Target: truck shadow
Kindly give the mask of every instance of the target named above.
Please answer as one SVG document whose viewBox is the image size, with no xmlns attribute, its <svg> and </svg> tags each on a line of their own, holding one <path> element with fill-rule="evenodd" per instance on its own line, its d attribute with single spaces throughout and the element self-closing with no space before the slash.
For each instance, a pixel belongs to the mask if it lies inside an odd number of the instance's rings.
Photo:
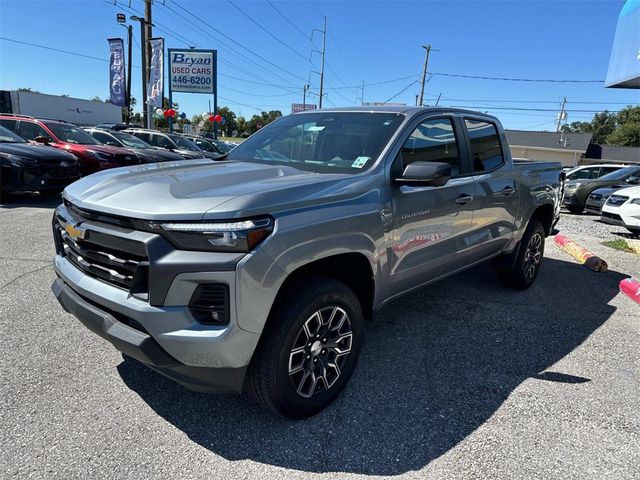
<svg viewBox="0 0 640 480">
<path fill-rule="evenodd" d="M 281 419 L 259 408 L 244 396 L 218 396 L 193 393 L 155 373 L 133 360 L 126 360 L 117 367 L 125 383 L 166 420 L 187 434 L 191 440 L 228 460 L 250 460 L 280 467 L 310 472 L 343 472 L 387 476 L 397 475 L 422 468 L 451 449 L 485 423 L 523 381 L 558 382 L 558 388 L 574 389 L 589 386 L 588 370 L 580 372 L 584 377 L 567 374 L 554 364 L 575 349 L 613 314 L 616 308 L 607 304 L 618 292 L 618 283 L 624 276 L 617 272 L 595 273 L 577 264 L 547 258 L 537 284 L 526 292 L 514 292 L 499 285 L 488 265 L 480 266 L 405 297 L 385 307 L 367 328 L 367 341 L 355 374 L 346 390 L 333 406 L 313 418 L 296 422 Z"/>
</svg>

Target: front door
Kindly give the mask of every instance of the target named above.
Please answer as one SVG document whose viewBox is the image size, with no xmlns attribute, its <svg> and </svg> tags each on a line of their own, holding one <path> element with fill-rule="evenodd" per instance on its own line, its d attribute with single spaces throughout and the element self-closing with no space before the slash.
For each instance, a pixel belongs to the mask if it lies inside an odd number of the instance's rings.
<svg viewBox="0 0 640 480">
<path fill-rule="evenodd" d="M 404 143 L 391 169 L 391 183 L 393 203 L 394 233 L 391 247 L 388 251 L 390 270 L 389 274 L 392 294 L 397 294 L 462 268 L 466 264 L 467 238 L 473 215 L 473 205 L 474 178 L 467 173 L 464 151 L 459 140 L 463 137 L 458 130 L 452 116 L 423 119 L 413 130 Z M 452 168 L 452 177 L 443 187 L 398 185 L 392 181 L 413 161 L 448 162 Z"/>
</svg>

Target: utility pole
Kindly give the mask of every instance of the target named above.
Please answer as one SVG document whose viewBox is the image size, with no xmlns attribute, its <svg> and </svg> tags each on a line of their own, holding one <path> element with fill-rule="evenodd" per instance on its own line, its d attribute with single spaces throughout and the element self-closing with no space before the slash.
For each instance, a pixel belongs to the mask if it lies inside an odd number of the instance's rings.
<svg viewBox="0 0 640 480">
<path fill-rule="evenodd" d="M 142 81 L 142 102 L 143 124 L 144 128 L 150 128 L 151 118 L 147 110 L 147 90 L 148 74 L 149 70 L 147 64 L 147 49 L 145 48 L 147 44 L 146 29 L 145 27 L 146 19 L 134 15 L 130 17 L 131 20 L 139 22 L 141 27 L 140 36 L 141 34 L 141 63 L 142 75 L 141 73 Z"/>
<path fill-rule="evenodd" d="M 561 111 L 558 113 L 557 118 L 557 125 L 556 132 L 560 132 L 561 123 L 566 117 L 565 107 L 567 102 L 567 100 L 565 96 L 561 104 Z"/>
<path fill-rule="evenodd" d="M 151 64 L 151 44 L 150 39 L 153 38 L 152 31 L 152 0 L 145 0 L 145 19 L 146 35 L 145 40 L 142 46 L 146 53 L 146 61 L 144 66 L 145 78 L 145 94 L 146 92 L 148 83 L 150 78 Z M 152 107 L 148 102 L 147 96 L 145 95 L 144 102 L 148 126 L 146 128 L 152 128 L 152 122 L 153 114 Z M 173 108 L 170 104 L 168 108 Z"/>
<path fill-rule="evenodd" d="M 361 105 L 365 104 L 364 103 L 364 93 L 365 83 L 363 79 L 362 83 L 361 96 Z"/>
<path fill-rule="evenodd" d="M 426 53 L 421 82 L 421 87 L 419 99 L 418 106 L 423 107 L 424 90 L 426 78 L 429 56 L 431 49 L 431 45 L 423 45 L 422 48 L 426 49 Z"/>
<path fill-rule="evenodd" d="M 305 84 L 303 87 L 303 111 L 307 110 L 306 109 L 306 95 L 307 91 L 310 87 L 310 85 L 309 84 Z"/>
<path fill-rule="evenodd" d="M 321 55 L 322 55 L 321 65 L 320 78 L 320 88 L 319 92 L 320 96 L 319 101 L 319 109 L 322 109 L 323 97 L 324 70 L 325 59 L 326 43 L 327 16 L 324 16 L 323 42 L 322 51 Z"/>
</svg>

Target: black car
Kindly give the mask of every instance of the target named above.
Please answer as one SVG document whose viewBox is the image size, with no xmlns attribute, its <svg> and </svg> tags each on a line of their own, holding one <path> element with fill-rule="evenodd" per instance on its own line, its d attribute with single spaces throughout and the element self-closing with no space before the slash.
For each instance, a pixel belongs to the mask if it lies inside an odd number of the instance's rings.
<svg viewBox="0 0 640 480">
<path fill-rule="evenodd" d="M 160 150 L 153 147 L 141 139 L 129 133 L 123 132 L 118 129 L 114 130 L 109 130 L 97 127 L 84 129 L 97 140 L 103 144 L 134 149 L 137 155 L 143 163 L 153 163 L 158 162 L 183 160 L 182 156 L 176 153 L 166 150 Z"/>
<path fill-rule="evenodd" d="M 72 154 L 52 147 L 30 144 L 25 140 L 4 127 L 0 126 L 0 192 L 4 193 L 15 192 L 38 191 L 44 194 L 56 194 L 60 192 L 69 184 L 80 178 L 80 168 L 78 159 Z"/>
<path fill-rule="evenodd" d="M 629 166 L 615 171 L 595 179 L 585 179 L 573 180 L 566 182 L 565 187 L 564 205 L 571 213 L 581 213 L 584 209 L 589 195 L 595 190 L 603 187 L 607 187 L 620 184 L 633 177 L 640 177 L 640 166 Z"/>
<path fill-rule="evenodd" d="M 586 201 L 586 210 L 588 213 L 600 215 L 603 206 L 606 202 L 611 194 L 615 193 L 616 191 L 624 188 L 628 188 L 632 186 L 640 185 L 640 177 L 630 177 L 623 183 L 611 186 L 596 189 L 590 193 Z"/>
<path fill-rule="evenodd" d="M 205 138 L 200 136 L 186 134 L 182 134 L 183 137 L 187 138 L 194 143 L 200 148 L 205 151 L 208 152 L 221 155 L 226 155 L 233 147 L 222 142 L 214 139 Z"/>
<path fill-rule="evenodd" d="M 129 129 L 125 131 L 132 134 L 146 142 L 157 149 L 166 150 L 177 153 L 185 159 L 190 159 L 207 158 L 216 160 L 221 156 L 204 151 L 188 139 L 177 134 L 166 133 L 154 130 L 142 129 Z"/>
</svg>

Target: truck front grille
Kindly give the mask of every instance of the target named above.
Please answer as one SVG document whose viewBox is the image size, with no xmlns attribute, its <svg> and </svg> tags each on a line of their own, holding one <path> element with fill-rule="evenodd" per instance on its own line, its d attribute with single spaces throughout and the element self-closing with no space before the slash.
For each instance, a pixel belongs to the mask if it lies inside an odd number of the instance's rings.
<svg viewBox="0 0 640 480">
<path fill-rule="evenodd" d="M 55 232 L 58 236 L 59 253 L 75 266 L 86 274 L 104 282 L 129 291 L 139 297 L 146 297 L 148 290 L 148 268 L 149 264 L 145 247 L 143 243 L 89 229 L 83 230 L 81 236 L 76 235 L 72 236 L 66 228 L 67 225 L 63 218 L 57 217 L 54 227 Z"/>
<path fill-rule="evenodd" d="M 619 206 L 625 203 L 629 198 L 630 197 L 619 195 L 611 195 L 608 200 L 607 203 L 608 205 Z"/>
</svg>

